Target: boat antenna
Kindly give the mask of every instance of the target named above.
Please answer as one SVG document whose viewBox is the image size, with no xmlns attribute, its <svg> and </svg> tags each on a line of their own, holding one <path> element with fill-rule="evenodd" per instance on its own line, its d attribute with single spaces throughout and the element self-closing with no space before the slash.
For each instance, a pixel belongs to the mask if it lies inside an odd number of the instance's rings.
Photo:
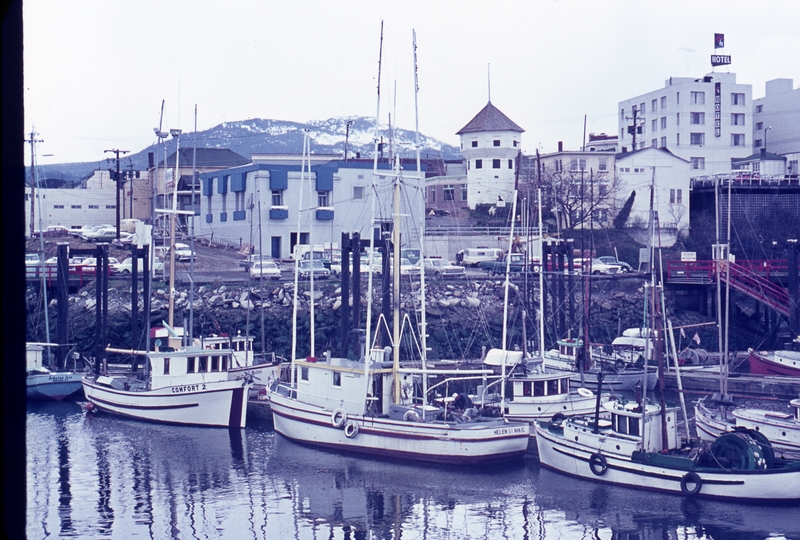
<svg viewBox="0 0 800 540">
<path fill-rule="evenodd" d="M 540 261 L 539 282 L 539 346 L 540 358 L 544 360 L 545 347 L 544 340 L 545 336 L 544 287 L 544 269 L 543 236 L 542 201 L 542 196 L 541 187 L 537 188 L 538 202 L 538 215 L 539 237 L 539 257 Z"/>
</svg>

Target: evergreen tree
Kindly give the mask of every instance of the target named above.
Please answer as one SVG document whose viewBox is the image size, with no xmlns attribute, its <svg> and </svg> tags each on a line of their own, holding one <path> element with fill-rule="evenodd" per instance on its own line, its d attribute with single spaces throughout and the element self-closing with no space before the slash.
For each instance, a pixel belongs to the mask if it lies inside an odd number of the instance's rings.
<svg viewBox="0 0 800 540">
<path fill-rule="evenodd" d="M 630 215 L 635 198 L 636 193 L 634 189 L 631 193 L 629 197 L 618 214 L 614 219 L 613 224 L 615 229 L 623 229 Z"/>
</svg>

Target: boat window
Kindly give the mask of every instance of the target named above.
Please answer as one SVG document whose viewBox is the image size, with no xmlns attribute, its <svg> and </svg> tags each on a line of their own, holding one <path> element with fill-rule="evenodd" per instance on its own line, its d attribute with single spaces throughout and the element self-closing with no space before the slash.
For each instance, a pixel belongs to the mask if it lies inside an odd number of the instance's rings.
<svg viewBox="0 0 800 540">
<path fill-rule="evenodd" d="M 630 417 L 632 418 L 628 418 L 629 424 L 629 435 L 640 436 L 640 431 L 639 427 L 640 425 L 638 417 L 634 418 Z"/>
<path fill-rule="evenodd" d="M 228 369 L 228 358 L 227 356 L 223 356 L 222 358 L 221 367 L 221 371 L 227 371 Z"/>
<path fill-rule="evenodd" d="M 211 358 L 211 371 L 215 372 L 219 370 L 219 357 L 215 356 Z"/>
<path fill-rule="evenodd" d="M 534 396 L 541 396 L 545 395 L 545 382 L 543 381 L 534 381 Z"/>
<path fill-rule="evenodd" d="M 170 373 L 170 358 L 164 358 L 164 374 L 167 375 Z"/>
<path fill-rule="evenodd" d="M 202 373 L 207 371 L 208 361 L 208 357 L 206 356 L 202 356 L 200 357 L 199 358 L 199 366 L 198 371 Z"/>
<path fill-rule="evenodd" d="M 547 380 L 547 395 L 554 395 L 559 394 L 559 380 L 557 379 Z"/>
<path fill-rule="evenodd" d="M 333 386 L 336 386 L 341 387 L 341 373 L 339 372 L 333 372 Z"/>
<path fill-rule="evenodd" d="M 524 396 L 528 396 L 528 397 L 532 396 L 532 383 L 529 381 L 524 381 L 522 384 L 522 390 L 523 388 L 522 395 Z"/>
<path fill-rule="evenodd" d="M 187 367 L 186 372 L 188 373 L 192 373 L 196 372 L 196 357 L 187 357 Z"/>
<path fill-rule="evenodd" d="M 306 367 L 302 367 L 301 370 L 300 376 L 301 380 L 306 381 L 308 381 L 308 374 L 309 376 L 308 368 Z"/>
</svg>

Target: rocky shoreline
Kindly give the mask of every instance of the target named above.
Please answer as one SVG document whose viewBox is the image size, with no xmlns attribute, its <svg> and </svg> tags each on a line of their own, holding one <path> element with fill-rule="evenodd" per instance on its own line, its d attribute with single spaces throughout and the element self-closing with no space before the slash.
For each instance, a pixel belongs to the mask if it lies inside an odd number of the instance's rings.
<svg viewBox="0 0 800 540">
<path fill-rule="evenodd" d="M 458 281 L 426 281 L 426 293 L 429 356 L 433 359 L 451 359 L 460 360 L 481 358 L 482 348 L 501 347 L 503 312 L 503 280 L 483 278 Z M 256 349 L 261 351 L 262 319 L 265 351 L 288 357 L 291 350 L 292 306 L 294 284 L 279 282 L 250 287 L 216 283 L 197 287 L 194 296 L 194 335 L 249 333 L 255 337 Z M 643 324 L 644 278 L 593 280 L 591 285 L 590 330 L 593 343 L 608 343 L 624 329 Z M 341 332 L 341 286 L 332 280 L 315 284 L 316 349 L 337 351 Z M 129 282 L 112 279 L 108 298 L 109 320 L 108 341 L 111 346 L 125 348 L 144 348 L 144 332 L 135 340 L 131 339 L 131 291 Z M 88 353 L 94 350 L 95 316 L 95 291 L 93 282 L 69 297 L 69 341 L 78 345 L 78 350 Z M 522 284 L 512 284 L 509 305 L 509 347 L 522 346 Z M 38 293 L 29 287 L 27 298 L 28 321 L 26 338 L 30 341 L 45 341 L 41 303 Z M 298 354 L 308 355 L 310 292 L 308 283 L 300 283 L 301 292 L 298 310 Z M 164 283 L 154 283 L 150 324 L 156 327 L 168 318 L 168 290 Z M 419 283 L 404 281 L 401 296 L 401 309 L 414 322 L 419 304 Z M 189 324 L 189 288 L 177 288 L 175 300 L 175 325 Z M 526 322 L 528 340 L 538 334 L 537 312 L 538 292 L 536 288 L 528 300 L 534 304 L 529 310 Z M 674 326 L 707 322 L 708 318 L 693 312 L 670 313 Z M 701 342 L 710 349 L 715 342 L 715 327 L 708 326 L 697 329 Z M 381 299 L 380 287 L 375 285 L 373 291 L 373 317 L 376 322 Z M 55 300 L 50 300 L 51 339 L 55 340 Z M 366 284 L 361 284 L 362 320 L 366 318 Z M 580 313 L 582 298 L 576 291 L 576 311 Z M 546 335 L 547 347 L 559 336 Z M 145 305 L 140 291 L 139 306 Z M 139 328 L 144 328 L 144 319 L 140 318 Z"/>
</svg>

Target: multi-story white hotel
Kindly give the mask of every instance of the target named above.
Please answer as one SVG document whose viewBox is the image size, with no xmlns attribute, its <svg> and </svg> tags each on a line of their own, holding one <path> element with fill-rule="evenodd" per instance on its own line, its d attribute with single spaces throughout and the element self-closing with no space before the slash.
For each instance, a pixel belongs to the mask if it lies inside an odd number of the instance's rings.
<svg viewBox="0 0 800 540">
<path fill-rule="evenodd" d="M 485 107 L 466 125 L 457 132 L 461 141 L 461 153 L 467 165 L 467 203 L 470 209 L 475 209 L 477 204 L 496 204 L 500 201 L 511 201 L 515 187 L 517 160 L 520 153 L 522 128 L 512 121 L 489 101 Z"/>
<path fill-rule="evenodd" d="M 753 114 L 752 87 L 747 84 L 736 84 L 736 74 L 713 72 L 699 78 L 673 77 L 667 80 L 663 88 L 619 102 L 618 113 L 620 149 L 628 152 L 648 147 L 665 148 L 675 155 L 689 161 L 692 174 L 711 174 L 731 171 L 731 159 L 746 157 L 752 153 Z"/>
</svg>

